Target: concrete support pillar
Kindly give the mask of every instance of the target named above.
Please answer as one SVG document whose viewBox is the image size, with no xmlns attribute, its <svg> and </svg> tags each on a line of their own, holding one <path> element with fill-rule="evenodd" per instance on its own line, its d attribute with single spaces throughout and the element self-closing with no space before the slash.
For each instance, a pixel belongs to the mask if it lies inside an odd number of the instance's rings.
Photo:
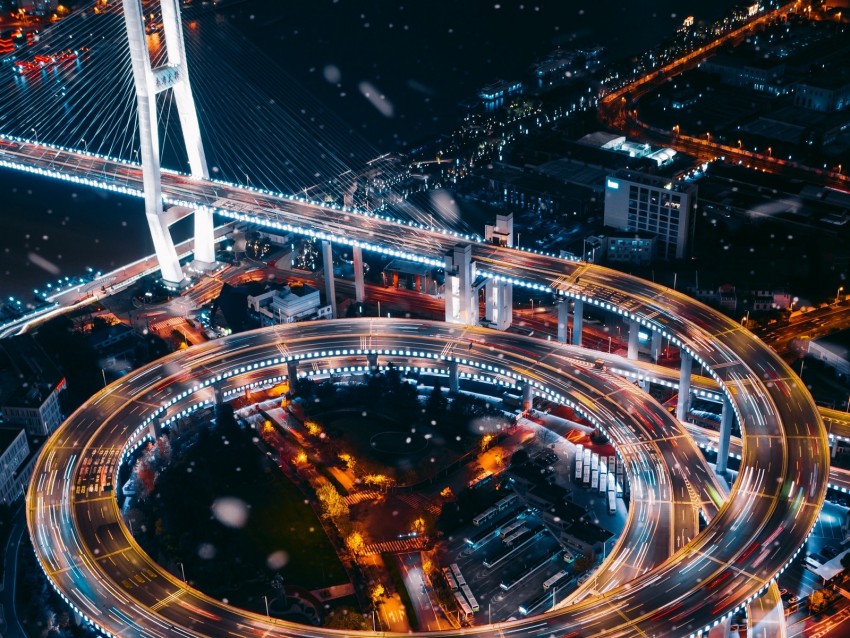
<svg viewBox="0 0 850 638">
<path fill-rule="evenodd" d="M 638 346 L 640 325 L 638 321 L 632 320 L 629 322 L 628 347 L 627 358 L 631 360 L 637 360 L 638 356 Z"/>
<path fill-rule="evenodd" d="M 649 392 L 650 387 L 650 383 L 649 380 L 645 379 L 640 379 L 638 382 L 638 386 L 645 392 Z"/>
<path fill-rule="evenodd" d="M 161 0 L 160 5 L 167 58 L 164 65 L 153 69 L 147 46 L 144 22 L 145 11 L 140 0 L 122 0 L 136 93 L 139 133 L 139 156 L 141 160 L 146 214 L 163 280 L 172 285 L 178 285 L 184 279 L 166 220 L 163 216 L 163 202 L 161 190 L 161 165 L 156 94 L 171 89 L 180 121 L 183 141 L 189 162 L 191 175 L 195 177 L 209 177 L 186 62 L 179 3 L 175 0 Z M 214 241 L 211 211 L 201 210 L 195 213 L 195 259 L 208 264 L 214 262 Z"/>
<path fill-rule="evenodd" d="M 650 351 L 651 357 L 653 362 L 657 363 L 660 356 L 661 349 L 662 337 L 661 333 L 657 331 L 652 331 L 651 336 L 651 344 Z"/>
<path fill-rule="evenodd" d="M 367 362 L 370 372 L 377 373 L 378 369 L 378 358 L 377 353 L 368 353 L 366 359 L 367 357 Z"/>
<path fill-rule="evenodd" d="M 676 416 L 678 420 L 684 421 L 689 407 L 690 399 L 692 356 L 683 350 L 681 352 L 681 361 L 679 387 L 676 410 Z"/>
<path fill-rule="evenodd" d="M 485 283 L 485 317 L 490 326 L 498 330 L 507 330 L 510 326 L 512 322 L 512 284 L 507 282 L 502 282 L 491 279 Z"/>
<path fill-rule="evenodd" d="M 523 386 L 522 395 L 522 410 L 525 412 L 529 411 L 533 406 L 533 398 L 532 387 L 530 383 L 526 382 L 527 383 Z"/>
<path fill-rule="evenodd" d="M 459 380 L 458 365 L 457 361 L 452 360 L 448 362 L 449 368 L 449 389 L 451 393 L 459 393 Z"/>
<path fill-rule="evenodd" d="M 567 343 L 567 333 L 569 309 L 569 303 L 567 299 L 562 298 L 558 300 L 557 309 L 558 309 L 557 328 L 557 339 L 559 343 Z"/>
<path fill-rule="evenodd" d="M 831 458 L 835 458 L 837 453 L 838 447 L 838 443 L 837 438 L 833 437 L 830 443 Z"/>
<path fill-rule="evenodd" d="M 213 388 L 215 405 L 221 405 L 224 401 L 224 394 L 221 382 L 213 384 Z"/>
<path fill-rule="evenodd" d="M 293 360 L 287 362 L 287 371 L 288 383 L 291 391 L 294 384 L 298 377 L 297 372 L 297 362 Z"/>
<path fill-rule="evenodd" d="M 151 437 L 155 440 L 158 438 L 157 426 L 158 424 L 158 418 L 149 423 L 148 430 Z"/>
<path fill-rule="evenodd" d="M 576 299 L 574 303 L 573 317 L 573 321 L 572 344 L 580 347 L 582 342 L 583 318 L 583 300 Z"/>
<path fill-rule="evenodd" d="M 332 318 L 338 318 L 335 291 L 335 284 L 333 268 L 332 246 L 331 242 L 327 240 L 322 240 L 323 267 L 325 284 L 326 303 L 332 307 Z"/>
<path fill-rule="evenodd" d="M 718 455 L 716 465 L 716 472 L 724 475 L 727 470 L 732 423 L 734 415 L 734 411 L 731 403 L 728 398 L 724 395 L 722 407 L 719 442 L 718 447 Z"/>
<path fill-rule="evenodd" d="M 358 244 L 353 247 L 353 260 L 355 291 L 355 301 L 362 304 L 365 300 L 365 292 L 364 275 L 362 249 Z"/>
<path fill-rule="evenodd" d="M 478 325 L 478 298 L 473 286 L 475 279 L 475 265 L 471 259 L 471 246 L 467 244 L 458 244 L 444 257 L 445 267 L 445 319 L 447 323 L 467 325 Z"/>
</svg>

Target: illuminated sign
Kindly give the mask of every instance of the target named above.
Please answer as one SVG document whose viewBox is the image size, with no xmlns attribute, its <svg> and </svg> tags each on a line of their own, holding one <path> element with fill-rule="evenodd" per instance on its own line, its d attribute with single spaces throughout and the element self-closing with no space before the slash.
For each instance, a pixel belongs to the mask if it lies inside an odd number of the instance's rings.
<svg viewBox="0 0 850 638">
<path fill-rule="evenodd" d="M 619 188 L 619 182 L 616 181 L 608 178 L 607 183 L 607 187 L 610 189 L 614 190 L 618 190 Z"/>
</svg>

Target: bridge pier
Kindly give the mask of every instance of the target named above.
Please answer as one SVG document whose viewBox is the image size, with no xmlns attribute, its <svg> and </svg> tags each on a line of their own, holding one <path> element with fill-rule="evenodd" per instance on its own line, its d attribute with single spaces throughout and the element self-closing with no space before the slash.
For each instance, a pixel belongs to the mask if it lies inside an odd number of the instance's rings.
<svg viewBox="0 0 850 638">
<path fill-rule="evenodd" d="M 458 365 L 457 361 L 452 360 L 448 362 L 449 370 L 449 389 L 451 393 L 455 394 L 459 392 L 459 380 Z"/>
<path fill-rule="evenodd" d="M 485 318 L 488 322 L 490 326 L 498 330 L 507 330 L 510 326 L 512 322 L 512 284 L 491 279 L 485 283 Z"/>
<path fill-rule="evenodd" d="M 357 245 L 353 245 L 353 260 L 355 291 L 355 301 L 362 304 L 365 300 L 365 289 L 363 263 L 362 250 L 361 246 Z"/>
<path fill-rule="evenodd" d="M 216 406 L 221 405 L 224 401 L 224 397 L 222 388 L 220 382 L 218 382 L 213 384 L 214 400 Z"/>
<path fill-rule="evenodd" d="M 161 0 L 160 4 L 167 60 L 161 67 L 153 68 L 147 45 L 144 21 L 144 10 L 140 0 L 123 0 L 124 15 L 136 93 L 145 211 L 163 280 L 168 284 L 179 285 L 184 278 L 169 230 L 167 218 L 163 213 L 163 200 L 161 186 L 161 165 L 156 94 L 171 89 L 179 117 L 184 144 L 192 177 L 208 179 L 209 175 L 187 66 L 178 0 Z M 215 253 L 212 212 L 203 208 L 195 211 L 195 259 L 207 265 L 214 263 Z"/>
<path fill-rule="evenodd" d="M 720 429 L 717 460 L 716 465 L 716 472 L 719 474 L 725 474 L 727 470 L 728 464 L 729 450 L 731 434 L 731 429 L 734 412 L 731 403 L 728 398 L 724 395 L 723 399 L 721 416 Z"/>
<path fill-rule="evenodd" d="M 632 320 L 629 323 L 627 358 L 631 360 L 638 360 L 638 346 L 640 325 L 638 321 Z"/>
<path fill-rule="evenodd" d="M 294 383 L 296 382 L 298 377 L 297 367 L 297 363 L 294 359 L 287 362 L 287 379 L 290 391 L 292 392 Z"/>
<path fill-rule="evenodd" d="M 330 241 L 326 240 L 322 240 L 323 269 L 325 282 L 326 303 L 332 307 L 332 319 L 338 317 L 335 291 L 335 284 L 333 268 L 332 245 Z"/>
<path fill-rule="evenodd" d="M 662 337 L 660 332 L 653 330 L 651 333 L 651 341 L 650 352 L 651 358 L 653 362 L 657 363 L 660 356 Z"/>
<path fill-rule="evenodd" d="M 526 382 L 522 390 L 522 408 L 523 412 L 527 412 L 532 409 L 533 405 L 533 398 L 532 387 L 530 383 Z"/>
<path fill-rule="evenodd" d="M 485 286 L 485 318 L 491 327 L 501 330 L 509 328 L 512 322 L 512 283 L 488 279 Z M 498 245 L 513 247 L 513 214 L 497 215 L 495 225 L 485 225 L 485 241 Z"/>
<path fill-rule="evenodd" d="M 573 316 L 573 321 L 572 344 L 580 347 L 582 342 L 583 318 L 583 306 L 584 302 L 577 298 L 574 303 Z"/>
<path fill-rule="evenodd" d="M 566 343 L 567 341 L 569 308 L 569 301 L 565 298 L 559 298 L 557 306 L 558 313 L 557 326 L 557 341 L 560 343 Z"/>
<path fill-rule="evenodd" d="M 444 256 L 445 270 L 445 321 L 452 324 L 473 325 L 478 325 L 478 298 L 473 286 L 475 278 L 476 267 L 471 258 L 472 248 L 470 244 L 457 244 L 453 250 Z"/>
<path fill-rule="evenodd" d="M 368 353 L 366 356 L 368 366 L 370 373 L 375 374 L 378 372 L 378 358 L 377 353 Z"/>
<path fill-rule="evenodd" d="M 679 421 L 684 421 L 690 404 L 691 373 L 692 367 L 692 356 L 682 349 L 681 354 L 679 389 L 677 400 L 676 416 Z"/>
</svg>

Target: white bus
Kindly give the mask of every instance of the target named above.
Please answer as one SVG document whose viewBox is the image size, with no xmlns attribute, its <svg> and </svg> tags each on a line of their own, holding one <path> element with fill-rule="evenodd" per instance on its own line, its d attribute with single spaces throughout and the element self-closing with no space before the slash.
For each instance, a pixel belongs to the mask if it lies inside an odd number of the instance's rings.
<svg viewBox="0 0 850 638">
<path fill-rule="evenodd" d="M 466 584 L 466 582 L 459 567 L 456 562 L 451 564 L 451 569 L 453 573 L 458 586 L 461 590 Z"/>
<path fill-rule="evenodd" d="M 575 465 L 575 480 L 578 481 L 582 479 L 583 473 L 583 447 L 580 443 L 576 446 Z"/>
<path fill-rule="evenodd" d="M 461 621 L 467 623 L 473 621 L 473 612 L 460 591 L 454 592 L 454 594 L 461 616 Z"/>
<path fill-rule="evenodd" d="M 442 570 L 446 581 L 450 588 L 453 592 L 459 590 L 458 585 L 456 580 L 453 574 L 449 568 L 444 567 Z"/>
<path fill-rule="evenodd" d="M 477 601 L 471 591 L 468 585 L 464 584 L 461 588 L 462 593 L 466 599 L 471 610 L 476 614 L 479 610 L 479 605 Z"/>
<path fill-rule="evenodd" d="M 608 504 L 608 508 L 609 514 L 616 514 L 616 491 L 607 491 Z"/>
<path fill-rule="evenodd" d="M 498 511 L 494 506 L 472 518 L 472 522 L 474 526 L 479 526 L 483 523 L 487 522 L 496 516 Z"/>
<path fill-rule="evenodd" d="M 504 539 L 510 535 L 513 532 L 524 524 L 523 520 L 519 518 L 515 520 L 502 527 L 499 533 L 500 538 Z"/>
<path fill-rule="evenodd" d="M 500 512 L 504 510 L 513 504 L 518 498 L 517 494 L 513 493 L 496 502 L 494 507 Z"/>
<path fill-rule="evenodd" d="M 543 583 L 543 589 L 547 590 L 567 576 L 568 572 L 564 570 L 562 570 L 557 573 L 548 579 Z"/>
</svg>

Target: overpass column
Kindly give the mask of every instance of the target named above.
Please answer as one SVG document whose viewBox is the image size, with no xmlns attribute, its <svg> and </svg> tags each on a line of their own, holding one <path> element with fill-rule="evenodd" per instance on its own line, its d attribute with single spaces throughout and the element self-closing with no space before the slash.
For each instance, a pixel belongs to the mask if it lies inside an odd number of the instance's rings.
<svg viewBox="0 0 850 638">
<path fill-rule="evenodd" d="M 573 320 L 573 326 L 572 341 L 573 345 L 580 346 L 582 341 L 583 317 L 583 301 L 577 298 L 574 303 Z"/>
<path fill-rule="evenodd" d="M 223 391 L 220 382 L 213 384 L 214 399 L 215 405 L 221 405 L 224 401 Z"/>
<path fill-rule="evenodd" d="M 335 284 L 333 268 L 332 246 L 331 242 L 327 240 L 322 240 L 323 265 L 325 284 L 326 303 L 332 307 L 332 317 L 337 318 L 337 307 L 335 293 Z"/>
<path fill-rule="evenodd" d="M 449 388 L 450 392 L 455 394 L 459 392 L 459 381 L 458 364 L 456 360 L 452 360 L 448 362 L 449 366 Z"/>
<path fill-rule="evenodd" d="M 657 363 L 659 358 L 660 354 L 662 339 L 661 332 L 653 330 L 651 333 L 651 358 L 653 362 Z"/>
<path fill-rule="evenodd" d="M 362 252 L 362 248 L 358 245 L 353 245 L 353 260 L 355 291 L 355 301 L 359 303 L 363 303 L 365 299 L 365 291 L 364 276 Z"/>
<path fill-rule="evenodd" d="M 837 441 L 838 443 L 838 441 L 836 437 L 833 437 L 830 443 L 831 458 L 835 459 L 838 449 Z"/>
<path fill-rule="evenodd" d="M 533 406 L 533 398 L 532 387 L 530 383 L 527 381 L 523 387 L 522 396 L 522 410 L 527 413 Z"/>
<path fill-rule="evenodd" d="M 475 279 L 476 266 L 471 259 L 471 244 L 458 244 L 444 257 L 445 267 L 445 322 L 454 324 L 473 325 L 478 324 L 478 298 L 473 286 Z"/>
<path fill-rule="evenodd" d="M 370 372 L 374 374 L 378 372 L 378 360 L 377 353 L 370 353 L 366 355 L 367 360 L 367 364 Z"/>
<path fill-rule="evenodd" d="M 158 419 L 154 419 L 154 420 L 150 422 L 148 428 L 150 437 L 151 436 L 155 442 L 158 436 L 156 427 L 159 421 Z"/>
<path fill-rule="evenodd" d="M 734 413 L 731 403 L 728 398 L 724 395 L 723 400 L 720 427 L 717 462 L 716 463 L 716 472 L 724 475 L 727 470 L 731 432 L 732 421 Z"/>
<path fill-rule="evenodd" d="M 507 330 L 510 326 L 512 322 L 512 284 L 505 282 L 492 279 L 488 279 L 485 285 L 485 317 L 492 327 L 498 330 Z"/>
<path fill-rule="evenodd" d="M 640 326 L 639 321 L 631 320 L 629 324 L 628 344 L 627 359 L 634 360 L 638 359 L 638 350 L 639 330 Z"/>
<path fill-rule="evenodd" d="M 512 320 L 512 283 L 490 279 L 485 284 L 485 318 L 491 326 L 499 330 L 505 330 L 510 327 Z M 485 241 L 498 245 L 512 247 L 514 234 L 513 229 L 513 214 L 497 215 L 495 225 L 485 225 Z"/>
<path fill-rule="evenodd" d="M 683 350 L 681 350 L 680 378 L 679 383 L 679 390 L 676 409 L 676 416 L 678 420 L 684 421 L 690 402 L 691 373 L 692 365 L 692 356 Z"/>
<path fill-rule="evenodd" d="M 569 309 L 569 304 L 568 300 L 564 298 L 560 298 L 558 301 L 558 315 L 557 324 L 558 328 L 557 339 L 559 343 L 566 343 L 567 339 L 567 332 Z"/>
<path fill-rule="evenodd" d="M 287 361 L 287 379 L 290 390 L 290 393 L 293 389 L 293 383 L 297 380 L 298 376 L 297 371 L 297 363 L 295 360 Z"/>
</svg>

